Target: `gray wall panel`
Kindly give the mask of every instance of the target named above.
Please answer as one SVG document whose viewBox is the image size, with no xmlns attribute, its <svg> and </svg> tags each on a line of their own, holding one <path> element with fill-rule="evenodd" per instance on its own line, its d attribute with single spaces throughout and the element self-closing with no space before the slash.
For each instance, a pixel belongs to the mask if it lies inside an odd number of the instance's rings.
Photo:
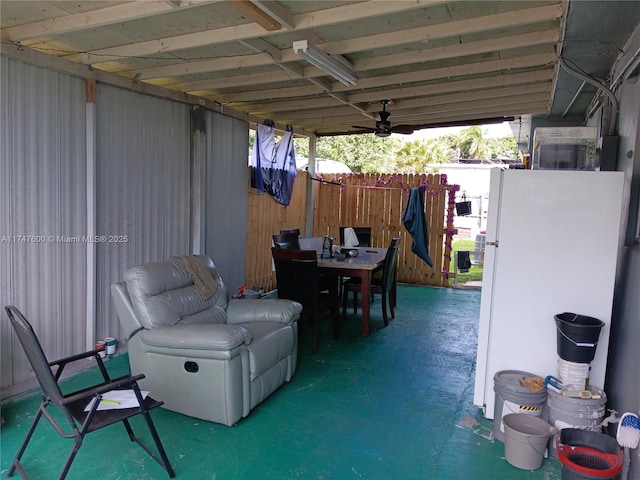
<svg viewBox="0 0 640 480">
<path fill-rule="evenodd" d="M 86 231 L 85 187 L 86 183 L 84 130 L 85 88 L 82 80 L 2 57 L 2 165 L 3 183 L 1 235 L 10 237 L 0 245 L 3 269 L 2 286 L 2 304 L 14 304 L 27 316 L 39 337 L 46 354 L 52 359 L 83 351 L 86 347 L 86 245 L 81 239 Z M 16 338 L 9 332 L 7 320 L 2 320 L 2 361 L 2 387 L 21 382 L 32 377 Z"/>
<path fill-rule="evenodd" d="M 212 112 L 207 112 L 206 120 L 207 154 L 205 197 L 205 251 L 214 261 L 231 293 L 250 279 L 245 280 L 245 260 L 247 229 L 248 183 L 248 123 Z"/>
<path fill-rule="evenodd" d="M 640 343 L 640 244 L 636 239 L 635 243 L 624 247 L 621 256 L 615 294 L 614 313 L 609 358 L 609 368 L 607 380 L 608 394 L 611 406 L 621 412 L 627 411 L 640 413 L 640 375 L 636 372 L 640 359 L 639 347 Z M 640 110 L 640 84 L 635 77 L 623 83 L 620 89 L 620 98 L 618 170 L 624 171 L 630 184 L 634 185 L 634 194 L 639 195 L 637 190 L 640 183 L 640 120 L 637 115 Z M 634 218 L 628 218 L 634 232 L 638 214 L 637 209 L 629 208 Z M 634 203 L 638 202 L 638 196 L 628 195 Z M 637 31 L 638 41 L 640 45 L 640 31 Z"/>
<path fill-rule="evenodd" d="M 640 276 L 640 243 L 637 238 L 634 243 L 630 243 L 623 248 L 616 284 L 607 376 L 606 389 L 609 407 L 621 412 L 640 413 L 640 376 L 637 371 L 640 360 Z M 620 141 L 618 155 L 618 169 L 625 172 L 633 187 L 630 197 L 633 203 L 630 207 L 630 234 L 634 233 L 638 220 L 638 200 L 640 184 L 640 122 L 637 115 L 640 110 L 640 86 L 637 75 L 622 85 L 620 99 Z M 632 449 L 630 453 L 631 463 L 629 478 L 640 478 L 640 449 Z M 629 234 L 627 240 L 633 237 Z"/>
<path fill-rule="evenodd" d="M 620 84 L 617 93 L 620 107 L 618 121 L 619 147 L 617 169 L 624 172 L 630 185 L 630 191 L 626 197 L 630 203 L 626 243 L 621 253 L 615 292 L 613 317 L 609 351 L 607 378 L 605 386 L 608 398 L 607 406 L 621 412 L 640 413 L 640 376 L 637 370 L 640 360 L 640 245 L 640 239 L 635 237 L 638 228 L 640 204 L 640 121 L 638 115 L 640 111 L 640 87 L 636 65 L 635 74 Z M 637 60 L 637 53 L 640 49 L 640 29 L 636 29 L 612 77 L 617 78 L 618 73 L 626 71 L 626 67 Z M 631 466 L 628 478 L 640 479 L 640 449 L 630 449 Z"/>
<path fill-rule="evenodd" d="M 190 164 L 189 107 L 183 104 L 130 92 L 110 86 L 98 85 L 97 104 L 97 233 L 106 237 L 106 242 L 97 244 L 97 290 L 96 295 L 98 324 L 96 334 L 98 338 L 110 335 L 123 342 L 122 332 L 111 302 L 110 283 L 122 280 L 126 269 L 136 264 L 167 259 L 170 255 L 190 253 Z"/>
<path fill-rule="evenodd" d="M 4 57 L 0 57 L 0 101 L 3 106 L 0 110 L 0 177 L 3 181 L 3 186 L 0 190 L 0 236 L 8 236 L 10 232 L 10 215 L 9 211 L 11 194 L 10 188 L 7 188 L 7 182 L 11 179 L 10 152 L 11 152 L 8 127 L 10 118 L 8 105 L 6 101 L 10 95 L 8 86 L 9 82 L 8 66 L 9 60 Z M 11 362 L 12 354 L 11 329 L 9 323 L 2 318 L 0 322 L 0 387 L 12 384 L 12 373 Z M 12 294 L 10 278 L 10 259 L 12 255 L 12 248 L 6 239 L 0 242 L 0 307 L 12 300 Z M 0 311 L 0 315 L 4 317 L 4 311 Z"/>
</svg>

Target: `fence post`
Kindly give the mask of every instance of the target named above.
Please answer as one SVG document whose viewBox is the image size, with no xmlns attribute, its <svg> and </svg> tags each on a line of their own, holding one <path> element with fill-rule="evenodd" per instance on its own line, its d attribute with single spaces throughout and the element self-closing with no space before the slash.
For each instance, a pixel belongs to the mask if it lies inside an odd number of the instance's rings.
<svg viewBox="0 0 640 480">
<path fill-rule="evenodd" d="M 443 261 L 442 282 L 444 287 L 449 287 L 449 279 L 451 259 L 452 243 L 452 237 L 457 231 L 454 227 L 453 213 L 455 206 L 455 193 L 460 189 L 460 185 L 445 185 L 448 192 L 448 199 L 446 223 L 446 227 L 444 232 L 445 236 Z"/>
</svg>

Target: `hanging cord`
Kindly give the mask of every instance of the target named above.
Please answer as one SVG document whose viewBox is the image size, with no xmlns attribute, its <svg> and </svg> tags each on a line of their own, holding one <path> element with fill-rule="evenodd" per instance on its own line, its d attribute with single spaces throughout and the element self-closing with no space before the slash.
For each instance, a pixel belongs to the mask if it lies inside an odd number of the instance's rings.
<svg viewBox="0 0 640 480">
<path fill-rule="evenodd" d="M 310 179 L 318 182 L 340 186 L 343 188 L 347 187 L 352 188 L 381 189 L 393 189 L 386 186 L 395 182 L 405 194 L 410 191 L 410 187 L 404 184 L 401 179 L 401 175 L 395 174 L 391 174 L 386 179 L 381 175 L 379 176 L 374 184 L 367 184 L 367 183 L 360 185 L 341 183 L 342 176 L 336 181 L 328 181 L 323 179 L 321 173 L 316 177 L 309 176 Z M 419 188 L 423 188 L 426 193 L 432 195 L 438 195 L 448 189 L 447 179 L 446 174 L 440 174 L 440 182 L 434 189 L 433 185 L 428 183 L 429 178 L 425 179 L 419 186 Z M 360 177 L 363 174 L 357 173 L 349 173 L 346 177 L 351 177 L 352 175 Z"/>
<path fill-rule="evenodd" d="M 343 187 L 346 185 L 344 184 L 339 182 L 335 182 L 326 180 L 320 178 L 309 176 L 309 177 L 312 181 L 316 181 L 320 183 L 334 185 Z"/>
<path fill-rule="evenodd" d="M 615 135 L 617 124 L 618 105 L 619 105 L 614 93 L 603 83 L 598 80 L 580 72 L 568 66 L 562 56 L 558 56 L 558 60 L 560 64 L 568 73 L 601 90 L 610 100 L 613 107 L 612 112 L 611 123 L 609 127 L 608 135 Z"/>
</svg>

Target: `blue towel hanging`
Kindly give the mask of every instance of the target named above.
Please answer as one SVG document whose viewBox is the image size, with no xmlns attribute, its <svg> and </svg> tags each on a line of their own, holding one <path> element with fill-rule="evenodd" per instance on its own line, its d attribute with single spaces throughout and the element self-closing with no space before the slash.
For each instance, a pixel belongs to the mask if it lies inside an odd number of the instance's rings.
<svg viewBox="0 0 640 480">
<path fill-rule="evenodd" d="M 433 266 L 432 260 L 428 252 L 428 245 L 429 241 L 426 221 L 424 215 L 424 191 L 422 187 L 417 187 L 410 190 L 409 199 L 404 213 L 402 217 L 403 224 L 412 236 L 413 240 L 411 251 L 425 261 L 429 266 Z"/>
</svg>

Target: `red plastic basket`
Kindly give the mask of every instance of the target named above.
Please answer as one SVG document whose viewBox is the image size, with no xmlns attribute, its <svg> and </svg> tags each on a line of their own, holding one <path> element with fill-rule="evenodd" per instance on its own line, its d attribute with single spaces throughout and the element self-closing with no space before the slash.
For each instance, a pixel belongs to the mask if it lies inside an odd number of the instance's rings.
<svg viewBox="0 0 640 480">
<path fill-rule="evenodd" d="M 567 445 L 560 443 L 560 439 L 558 435 L 556 438 L 556 448 L 558 457 L 562 464 L 571 470 L 581 474 L 589 475 L 593 477 L 614 477 L 621 473 L 623 463 L 623 450 L 615 454 L 606 453 L 596 449 L 588 447 Z"/>
</svg>

